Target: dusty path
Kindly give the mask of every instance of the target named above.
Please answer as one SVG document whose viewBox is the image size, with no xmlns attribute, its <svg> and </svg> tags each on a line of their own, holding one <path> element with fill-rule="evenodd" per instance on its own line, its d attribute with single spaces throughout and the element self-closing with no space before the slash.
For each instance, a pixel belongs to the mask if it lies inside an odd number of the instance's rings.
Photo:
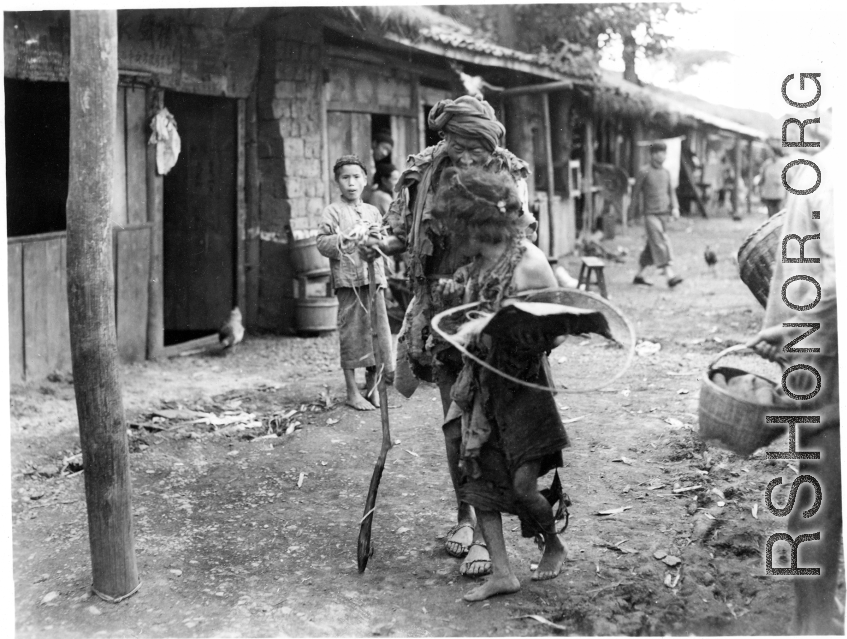
<svg viewBox="0 0 847 639">
<path fill-rule="evenodd" d="M 453 502 L 439 428 L 440 406 L 433 387 L 422 387 L 410 401 L 390 393 L 392 430 L 395 441 L 381 485 L 374 528 L 375 553 L 362 576 L 356 570 L 356 538 L 368 483 L 380 442 L 379 415 L 345 409 L 334 336 L 310 340 L 253 336 L 231 357 L 195 356 L 125 367 L 125 402 L 129 422 L 138 562 L 144 584 L 136 596 L 116 606 L 89 595 L 90 573 L 82 477 L 62 461 L 78 450 L 72 385 L 60 379 L 12 389 L 13 514 L 16 621 L 19 637 L 448 636 L 575 634 L 786 634 L 792 596 L 788 583 L 763 576 L 761 550 L 765 536 L 784 527 L 764 509 L 763 488 L 776 475 L 791 479 L 795 472 L 783 462 L 739 458 L 701 445 L 695 434 L 699 379 L 711 358 L 726 345 L 747 339 L 761 322 L 761 309 L 737 278 L 729 256 L 760 218 L 735 223 L 726 219 L 679 222 L 672 233 L 685 283 L 678 290 L 633 288 L 629 283 L 643 235 L 639 228 L 609 243 L 630 249 L 627 264 L 606 266 L 611 296 L 634 320 L 640 338 L 662 345 L 656 354 L 638 357 L 632 370 L 605 392 L 556 397 L 573 441 L 561 477 L 573 501 L 566 540 L 571 558 L 554 582 L 531 583 L 529 564 L 539 557 L 533 541 L 520 538 L 515 518 L 506 519 L 507 543 L 524 586 L 520 593 L 472 605 L 460 600 L 474 581 L 457 576 L 458 562 L 443 551 L 443 536 L 452 524 Z M 558 378 L 599 373 L 594 348 L 589 342 L 551 358 Z M 153 411 L 191 409 L 218 416 L 252 414 L 260 429 L 186 422 L 177 412 L 153 422 Z M 706 236 L 721 258 L 715 274 L 709 273 L 701 256 Z M 280 430 L 299 420 L 292 434 L 260 439 L 276 414 Z M 658 550 L 682 561 L 673 568 L 653 556 Z M 522 615 L 539 615 L 565 629 L 559 630 Z M 624 506 L 629 509 L 606 517 L 595 513 Z M 702 488 L 675 495 L 672 488 L 697 485 Z M 759 365 L 746 357 L 741 367 Z"/>
</svg>

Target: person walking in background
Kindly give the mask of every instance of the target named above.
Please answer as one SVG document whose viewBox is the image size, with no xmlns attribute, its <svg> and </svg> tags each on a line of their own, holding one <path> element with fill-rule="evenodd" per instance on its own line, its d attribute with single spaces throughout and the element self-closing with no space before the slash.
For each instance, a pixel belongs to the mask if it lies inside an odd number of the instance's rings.
<svg viewBox="0 0 847 639">
<path fill-rule="evenodd" d="M 637 285 L 652 286 L 652 283 L 645 279 L 644 274 L 648 267 L 655 266 L 664 272 L 669 287 L 673 288 L 682 282 L 683 278 L 674 274 L 672 267 L 672 256 L 670 242 L 665 229 L 665 221 L 668 215 L 678 218 L 680 213 L 677 197 L 671 181 L 670 173 L 663 165 L 666 158 L 667 148 L 663 142 L 657 142 L 650 146 L 650 163 L 639 171 L 633 190 L 629 214 L 631 218 L 643 214 L 647 239 L 646 244 L 639 258 L 639 270 L 632 282 Z"/>
<path fill-rule="evenodd" d="M 785 194 L 781 176 L 782 167 L 777 157 L 781 156 L 781 151 L 768 148 L 767 153 L 767 157 L 761 167 L 759 184 L 761 201 L 767 206 L 768 217 L 772 217 L 780 210 Z"/>
</svg>

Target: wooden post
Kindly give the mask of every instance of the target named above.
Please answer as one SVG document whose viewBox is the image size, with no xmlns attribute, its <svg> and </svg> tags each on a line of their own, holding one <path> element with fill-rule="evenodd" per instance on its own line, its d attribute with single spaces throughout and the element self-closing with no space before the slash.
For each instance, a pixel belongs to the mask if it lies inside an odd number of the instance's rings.
<svg viewBox="0 0 847 639">
<path fill-rule="evenodd" d="M 546 162 L 548 210 L 549 257 L 556 257 L 556 253 L 555 249 L 556 245 L 554 205 L 555 188 L 554 183 L 553 150 L 552 152 L 552 131 L 550 114 L 549 97 L 548 93 L 541 93 L 542 112 L 544 127 Z"/>
<path fill-rule="evenodd" d="M 532 127 L 533 123 L 533 101 L 531 96 L 519 95 L 509 99 L 505 113 L 506 119 L 505 123 L 507 139 L 506 146 L 509 150 L 529 164 L 529 170 L 532 175 L 535 171 Z M 530 203 L 533 199 L 535 194 L 534 180 L 531 175 L 527 181 Z"/>
<path fill-rule="evenodd" d="M 733 155 L 734 171 L 734 179 L 732 187 L 732 213 L 733 217 L 740 217 L 739 180 L 741 176 L 742 150 L 742 141 L 740 137 L 735 137 L 735 146 Z"/>
<path fill-rule="evenodd" d="M 419 142 L 421 137 L 422 129 L 422 109 L 420 91 L 420 76 L 413 75 L 411 79 L 412 88 L 411 105 L 415 112 L 414 121 L 414 125 L 415 139 Z M 396 159 L 394 163 L 401 172 L 406 168 L 406 157 L 401 157 Z M 419 145 L 419 149 L 407 148 L 407 155 L 419 152 L 425 147 Z"/>
<path fill-rule="evenodd" d="M 751 202 L 753 187 L 753 141 L 752 138 L 748 140 L 747 146 L 748 168 L 746 184 L 746 199 L 747 213 L 748 215 L 752 213 L 752 206 Z"/>
<path fill-rule="evenodd" d="M 584 203 L 583 216 L 583 236 L 590 235 L 593 231 L 593 168 L 594 164 L 593 121 L 591 114 L 589 114 L 584 125 L 584 163 L 583 188 Z"/>
<path fill-rule="evenodd" d="M 572 114 L 574 90 L 564 90 L 551 95 L 551 125 L 553 132 L 552 138 L 556 189 L 563 199 L 559 217 L 559 237 L 564 240 L 564 244 L 560 243 L 558 250 L 569 254 L 574 249 L 576 237 L 576 222 L 575 209 L 572 193 L 576 186 L 570 184 L 570 162 L 573 143 Z"/>
<path fill-rule="evenodd" d="M 244 312 L 246 308 L 246 270 L 245 266 L 246 256 L 245 230 L 247 213 L 246 194 L 246 140 L 247 136 L 246 125 L 246 99 L 237 99 L 237 134 L 236 199 L 237 208 L 236 219 L 236 305 Z"/>
<path fill-rule="evenodd" d="M 328 125 L 327 102 L 328 81 L 323 81 L 320 86 L 320 108 L 321 144 L 322 148 L 321 159 L 321 175 L 324 185 L 324 204 L 327 205 L 331 202 L 332 190 L 330 171 L 330 162 L 334 161 L 329 158 L 329 142 Z"/>
<path fill-rule="evenodd" d="M 258 303 L 259 245 L 260 239 L 258 234 L 259 220 L 259 202 L 260 182 L 258 152 L 257 93 L 254 89 L 247 101 L 247 155 L 246 159 L 247 189 L 246 197 L 247 203 L 247 228 L 246 267 L 246 296 L 245 321 L 247 326 L 256 326 L 258 322 Z"/>
<path fill-rule="evenodd" d="M 69 318 L 74 384 L 81 440 L 94 592 L 107 601 L 121 600 L 135 592 L 140 585 L 135 558 L 126 426 L 118 366 L 114 310 L 114 280 L 111 255 L 112 248 L 111 217 L 113 198 L 117 78 L 117 11 L 70 11 L 70 154 L 67 211 L 67 258 Z"/>
<path fill-rule="evenodd" d="M 157 359 L 164 349 L 164 303 L 163 280 L 163 209 L 164 203 L 163 176 L 158 175 L 156 164 L 156 146 L 148 144 L 146 166 L 147 207 L 148 221 L 151 225 L 150 269 L 149 274 L 147 338 L 147 359 Z M 148 123 L 163 106 L 164 95 L 161 89 L 151 87 L 148 91 Z"/>
</svg>

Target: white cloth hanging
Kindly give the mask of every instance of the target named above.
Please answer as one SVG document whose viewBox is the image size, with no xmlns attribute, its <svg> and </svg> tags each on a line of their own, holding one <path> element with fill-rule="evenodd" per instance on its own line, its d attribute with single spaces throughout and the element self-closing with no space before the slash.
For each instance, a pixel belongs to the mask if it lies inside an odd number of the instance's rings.
<svg viewBox="0 0 847 639">
<path fill-rule="evenodd" d="M 153 132 L 149 140 L 148 144 L 156 146 L 156 161 L 158 174 L 165 175 L 171 170 L 176 163 L 181 149 L 181 141 L 177 129 L 177 125 L 174 117 L 166 108 L 162 108 L 152 119 L 150 125 Z"/>
</svg>

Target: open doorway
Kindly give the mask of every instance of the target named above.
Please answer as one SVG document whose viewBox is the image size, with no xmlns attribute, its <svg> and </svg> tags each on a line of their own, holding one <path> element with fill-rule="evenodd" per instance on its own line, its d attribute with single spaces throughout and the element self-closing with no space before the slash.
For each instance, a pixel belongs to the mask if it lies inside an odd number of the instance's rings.
<svg viewBox="0 0 847 639">
<path fill-rule="evenodd" d="M 70 115 L 68 83 L 6 79 L 4 81 L 5 101 L 7 237 L 13 237 L 40 234 L 66 230 L 66 201 L 68 196 Z"/>
<path fill-rule="evenodd" d="M 167 346 L 215 333 L 236 303 L 237 173 L 237 102 L 233 99 L 169 92 L 165 95 L 165 105 L 175 118 L 181 140 L 181 151 L 177 163 L 164 179 L 163 238 L 164 342 Z"/>
</svg>

